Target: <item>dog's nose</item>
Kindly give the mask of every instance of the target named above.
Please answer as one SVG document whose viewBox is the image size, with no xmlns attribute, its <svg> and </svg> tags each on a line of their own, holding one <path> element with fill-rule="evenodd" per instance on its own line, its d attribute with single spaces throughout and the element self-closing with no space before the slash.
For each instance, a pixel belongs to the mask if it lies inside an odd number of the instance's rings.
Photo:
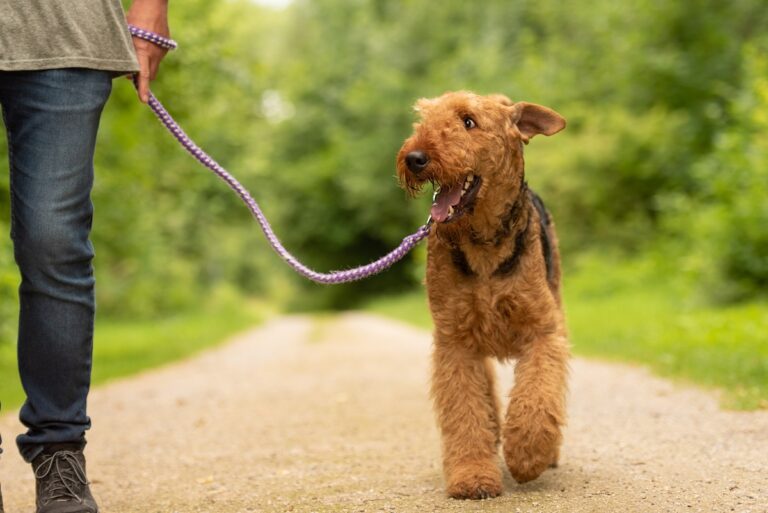
<svg viewBox="0 0 768 513">
<path fill-rule="evenodd" d="M 405 158 L 406 164 L 409 170 L 415 174 L 419 174 L 420 172 L 424 170 L 429 162 L 429 157 L 422 151 L 412 151 L 407 154 Z"/>
</svg>

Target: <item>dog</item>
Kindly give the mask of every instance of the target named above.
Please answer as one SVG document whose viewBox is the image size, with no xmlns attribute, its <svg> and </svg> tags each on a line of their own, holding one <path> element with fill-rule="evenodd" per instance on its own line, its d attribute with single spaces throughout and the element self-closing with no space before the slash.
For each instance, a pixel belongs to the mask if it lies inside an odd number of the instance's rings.
<svg viewBox="0 0 768 513">
<path fill-rule="evenodd" d="M 502 445 L 505 462 L 513 478 L 521 483 L 535 479 L 550 466 L 557 466 L 565 418 L 569 349 L 560 291 L 561 270 L 555 226 L 541 199 L 525 183 L 523 148 L 536 134 L 553 135 L 565 127 L 565 119 L 549 108 L 526 102 L 513 102 L 504 95 L 481 96 L 470 92 L 449 92 L 437 98 L 419 100 L 415 107 L 420 119 L 396 156 L 399 182 L 410 194 L 416 194 L 430 181 L 437 190 L 431 208 L 432 225 L 428 239 L 426 281 L 430 311 L 434 322 L 433 361 L 431 393 L 442 440 L 442 458 L 448 496 L 460 499 L 485 499 L 502 494 L 502 474 L 498 461 L 498 447 Z M 505 416 L 501 416 L 492 358 L 504 361 L 516 358 L 515 379 Z"/>
</svg>

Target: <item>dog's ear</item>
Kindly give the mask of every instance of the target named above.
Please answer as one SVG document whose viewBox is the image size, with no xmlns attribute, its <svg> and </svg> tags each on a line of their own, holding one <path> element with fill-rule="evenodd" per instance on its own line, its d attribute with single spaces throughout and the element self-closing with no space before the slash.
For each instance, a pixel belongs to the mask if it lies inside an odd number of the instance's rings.
<svg viewBox="0 0 768 513">
<path fill-rule="evenodd" d="M 565 119 L 553 110 L 543 106 L 526 102 L 516 102 L 512 107 L 512 118 L 522 136 L 525 143 L 531 138 L 536 135 L 541 134 L 549 136 L 561 131 L 566 125 Z"/>
</svg>

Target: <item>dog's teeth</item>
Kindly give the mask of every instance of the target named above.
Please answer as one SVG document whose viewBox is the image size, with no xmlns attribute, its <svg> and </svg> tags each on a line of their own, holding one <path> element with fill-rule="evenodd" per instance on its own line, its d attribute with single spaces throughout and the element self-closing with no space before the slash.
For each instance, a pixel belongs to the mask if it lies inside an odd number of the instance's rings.
<svg viewBox="0 0 768 513">
<path fill-rule="evenodd" d="M 471 174 L 466 178 L 467 182 L 471 183 L 474 179 L 474 175 L 471 175 Z"/>
<path fill-rule="evenodd" d="M 450 206 L 448 210 L 448 215 L 451 216 L 453 215 L 454 211 L 454 207 L 452 206 Z"/>
</svg>

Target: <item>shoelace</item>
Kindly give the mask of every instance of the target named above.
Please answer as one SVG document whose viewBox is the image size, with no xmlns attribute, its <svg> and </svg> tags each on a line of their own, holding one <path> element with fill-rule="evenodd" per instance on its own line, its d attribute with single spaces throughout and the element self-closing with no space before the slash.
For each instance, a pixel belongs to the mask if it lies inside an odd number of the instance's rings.
<svg viewBox="0 0 768 513">
<path fill-rule="evenodd" d="M 52 502 L 72 499 L 82 502 L 81 492 L 88 483 L 84 469 L 77 457 L 75 452 L 69 451 L 59 451 L 48 457 L 35 469 L 35 478 L 40 479 L 49 479 L 42 491 L 41 503 L 46 504 Z"/>
</svg>

